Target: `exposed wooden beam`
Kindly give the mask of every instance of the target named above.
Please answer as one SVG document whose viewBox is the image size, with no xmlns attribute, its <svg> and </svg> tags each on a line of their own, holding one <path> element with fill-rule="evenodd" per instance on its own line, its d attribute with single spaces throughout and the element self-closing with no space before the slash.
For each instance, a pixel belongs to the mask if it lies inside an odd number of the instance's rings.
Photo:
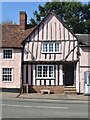
<svg viewBox="0 0 90 120">
<path fill-rule="evenodd" d="M 64 60 L 66 60 L 71 53 L 71 51 L 72 53 L 77 46 L 78 48 L 78 45 L 77 45 L 71 50 L 70 51 L 67 56 L 66 56 Z"/>
</svg>

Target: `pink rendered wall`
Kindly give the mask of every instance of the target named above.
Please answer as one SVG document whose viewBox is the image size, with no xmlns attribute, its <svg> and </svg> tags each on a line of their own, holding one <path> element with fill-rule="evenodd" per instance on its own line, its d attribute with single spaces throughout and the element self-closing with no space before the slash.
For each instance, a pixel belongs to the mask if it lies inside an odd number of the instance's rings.
<svg viewBox="0 0 90 120">
<path fill-rule="evenodd" d="M 90 53 L 90 47 L 80 47 L 80 66 L 90 66 L 90 61 L 89 63 L 90 57 L 89 59 Z"/>
<path fill-rule="evenodd" d="M 83 93 L 84 91 L 84 72 L 86 71 L 90 71 L 90 61 L 89 63 L 90 59 L 90 47 L 80 47 L 80 92 Z"/>
<path fill-rule="evenodd" d="M 2 50 L 0 47 L 0 62 L 1 60 L 0 65 L 0 72 L 1 80 L 2 80 L 2 68 L 13 68 L 13 81 L 11 82 L 3 82 L 1 81 L 0 84 L 0 88 L 20 88 L 21 86 L 21 50 L 17 49 L 14 49 L 14 59 L 12 60 L 3 60 L 2 57 Z"/>
</svg>

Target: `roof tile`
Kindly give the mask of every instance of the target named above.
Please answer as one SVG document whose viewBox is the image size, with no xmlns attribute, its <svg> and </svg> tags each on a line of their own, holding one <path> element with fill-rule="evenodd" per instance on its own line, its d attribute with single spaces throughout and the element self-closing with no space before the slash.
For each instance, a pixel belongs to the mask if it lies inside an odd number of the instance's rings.
<svg viewBox="0 0 90 120">
<path fill-rule="evenodd" d="M 24 39 L 30 34 L 35 27 L 27 29 L 28 30 L 20 30 L 20 26 L 18 25 L 13 24 L 15 25 L 13 25 L 9 24 L 6 24 L 2 25 L 2 47 L 11 47 L 16 48 L 14 47 L 18 48 L 21 48 L 23 46 L 21 44 Z"/>
</svg>

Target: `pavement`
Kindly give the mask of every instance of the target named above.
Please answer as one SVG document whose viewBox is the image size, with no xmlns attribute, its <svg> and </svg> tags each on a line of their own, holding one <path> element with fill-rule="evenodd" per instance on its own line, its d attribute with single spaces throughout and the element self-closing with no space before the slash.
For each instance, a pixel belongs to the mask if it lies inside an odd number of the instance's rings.
<svg viewBox="0 0 90 120">
<path fill-rule="evenodd" d="M 84 94 L 78 94 L 80 95 L 74 94 L 48 94 L 34 93 L 23 94 L 15 93 L 8 93 L 4 92 L 6 93 L 0 93 L 1 98 L 12 98 L 25 99 L 44 99 L 57 100 L 74 100 L 87 101 L 89 100 L 89 96 L 85 96 Z"/>
</svg>

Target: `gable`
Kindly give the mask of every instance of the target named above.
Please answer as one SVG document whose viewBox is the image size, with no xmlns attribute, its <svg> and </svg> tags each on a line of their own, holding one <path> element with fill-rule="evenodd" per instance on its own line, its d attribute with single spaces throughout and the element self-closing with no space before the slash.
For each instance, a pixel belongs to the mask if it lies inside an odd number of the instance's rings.
<svg viewBox="0 0 90 120">
<path fill-rule="evenodd" d="M 48 14 L 40 23 L 32 32 L 27 38 L 24 42 L 24 43 L 29 40 L 30 41 L 34 41 L 32 40 L 39 41 L 37 40 L 41 41 L 44 40 L 42 41 L 51 40 L 76 40 L 76 36 L 74 34 L 61 20 L 55 15 L 54 16 L 54 12 L 53 14 L 52 12 Z"/>
<path fill-rule="evenodd" d="M 77 50 L 78 40 L 77 38 L 72 31 L 70 31 L 68 27 L 60 20 L 59 20 L 57 16 L 56 17 L 53 13 L 49 13 L 40 23 L 32 32 L 27 38 L 24 42 L 24 61 L 61 61 L 66 60 L 70 61 L 77 60 Z M 47 53 L 43 53 L 43 46 L 46 41 L 48 48 Z M 59 43 L 59 52 L 57 53 L 55 53 L 55 46 L 55 42 Z M 53 53 L 50 53 L 49 48 L 50 45 L 49 42 L 51 43 L 52 42 L 54 43 L 53 46 Z"/>
</svg>

